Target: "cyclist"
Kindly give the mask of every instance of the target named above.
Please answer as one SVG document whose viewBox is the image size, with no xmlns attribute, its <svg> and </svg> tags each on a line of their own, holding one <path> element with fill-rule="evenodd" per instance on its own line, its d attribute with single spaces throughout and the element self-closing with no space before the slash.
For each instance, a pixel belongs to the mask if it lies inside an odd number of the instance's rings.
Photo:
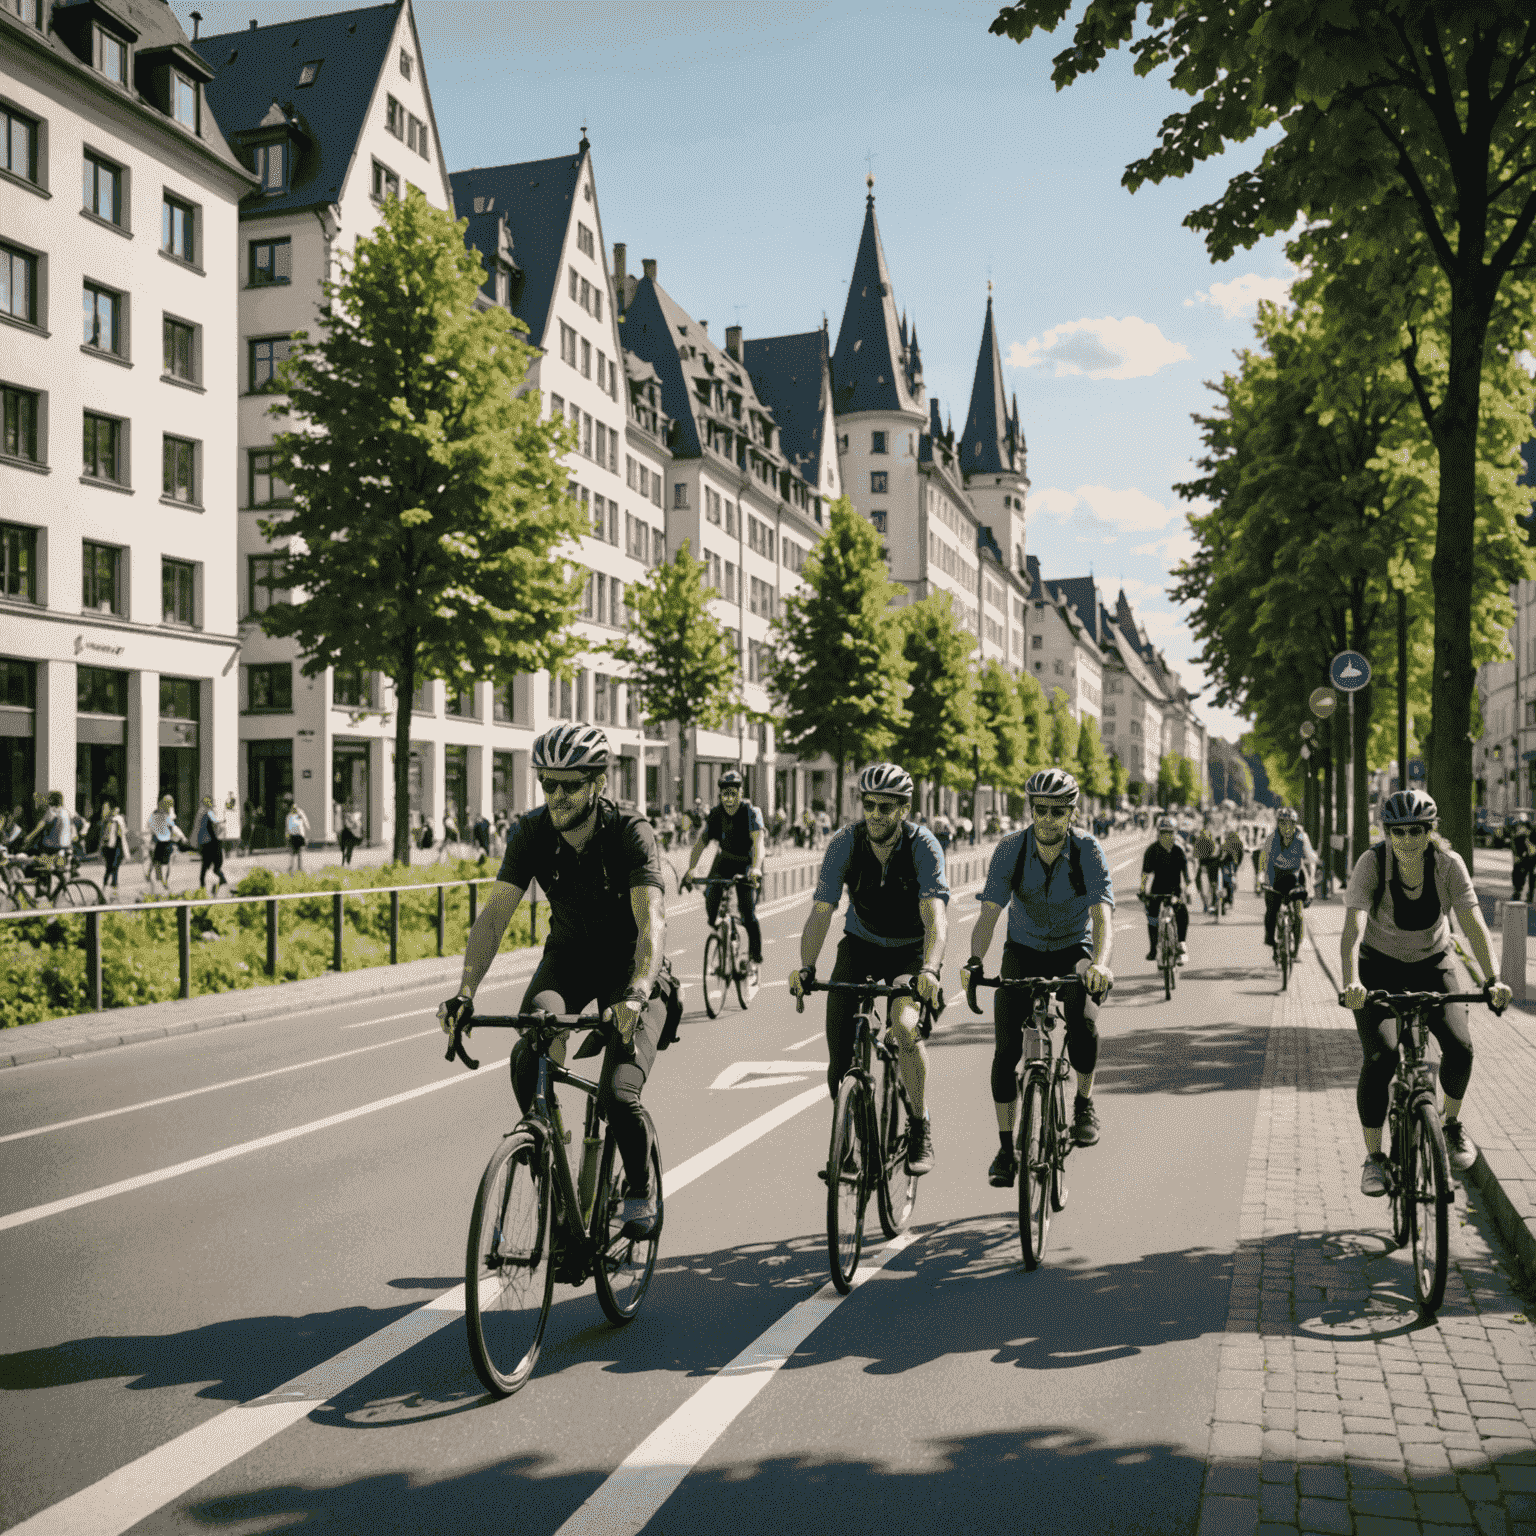
<svg viewBox="0 0 1536 1536">
<path fill-rule="evenodd" d="M 1113 886 L 1101 844 L 1091 834 L 1072 831 L 1071 820 L 1080 794 L 1076 779 L 1064 770 L 1049 767 L 1032 775 L 1025 787 L 1032 820 L 1025 828 L 1004 838 L 993 852 L 962 979 L 981 971 L 1000 914 L 1007 907 L 1008 923 L 999 974 L 1005 978 L 1058 978 L 1080 973 L 1084 984 L 1062 992 L 1067 1054 L 1077 1076 L 1072 1137 L 1077 1146 L 1090 1146 L 1099 1140 L 1099 1122 L 1092 1100 L 1098 1048 L 1096 1021 L 1099 1001 L 1111 985 Z M 1027 1009 L 1019 992 L 999 987 L 994 1000 L 994 1053 L 989 1077 L 1001 1148 L 987 1171 L 991 1186 L 1010 1188 L 1018 1171 L 1012 1137 L 1017 1095 L 1016 1069 L 1022 1052 Z"/>
<path fill-rule="evenodd" d="M 1161 905 L 1165 900 L 1176 899 L 1175 917 L 1178 937 L 1177 964 L 1183 964 L 1187 957 L 1186 942 L 1189 922 L 1188 901 L 1191 880 L 1188 859 L 1184 849 L 1175 839 L 1175 824 L 1170 816 L 1164 815 L 1158 819 L 1156 840 L 1144 851 L 1139 892 L 1145 903 L 1149 938 L 1148 961 L 1156 959 L 1158 923 Z"/>
<path fill-rule="evenodd" d="M 932 1009 L 940 1002 L 939 976 L 947 937 L 946 910 L 949 896 L 943 851 L 931 830 L 905 818 L 913 792 L 913 778 L 892 762 L 867 766 L 857 780 L 864 817 L 833 835 L 822 860 L 812 908 L 801 935 L 801 967 L 789 977 L 790 992 L 798 998 L 815 978 L 815 966 L 845 885 L 850 902 L 830 981 L 913 983 L 920 999 Z M 925 1038 L 930 1026 L 914 998 L 892 998 L 889 1010 L 890 1033 L 898 1045 L 901 1076 L 913 1113 L 905 1167 L 912 1174 L 928 1173 L 935 1161 L 926 1097 L 928 1062 Z M 855 994 L 831 991 L 827 996 L 826 1030 L 829 1052 L 828 1085 L 833 1099 L 852 1059 Z"/>
<path fill-rule="evenodd" d="M 1220 847 L 1211 827 L 1210 820 L 1206 817 L 1192 839 L 1192 851 L 1196 864 L 1195 885 L 1201 896 L 1203 911 L 1208 912 L 1215 903 L 1220 872 Z"/>
<path fill-rule="evenodd" d="M 1265 916 L 1265 944 L 1273 951 L 1277 918 L 1282 899 L 1299 900 L 1304 905 L 1309 902 L 1309 892 L 1316 865 L 1315 853 L 1305 832 L 1300 830 L 1296 810 L 1282 806 L 1277 815 L 1276 829 L 1261 854 L 1261 868 L 1264 874 Z M 1301 935 L 1301 914 L 1296 914 L 1298 943 Z"/>
<path fill-rule="evenodd" d="M 761 929 L 755 910 L 755 895 L 762 878 L 765 824 L 760 810 L 750 802 L 744 802 L 742 776 L 735 769 L 727 769 L 718 780 L 719 804 L 712 808 L 691 850 L 688 868 L 679 885 L 684 891 L 692 888 L 694 871 L 706 846 L 713 841 L 718 850 L 709 875 L 710 880 L 734 878 L 742 923 L 748 934 L 750 964 L 754 969 L 762 963 Z M 713 883 L 706 891 L 705 907 L 708 924 L 713 929 L 725 894 L 725 886 Z"/>
<path fill-rule="evenodd" d="M 1426 792 L 1412 789 L 1391 794 L 1381 810 L 1386 839 L 1368 849 L 1355 864 L 1345 894 L 1346 913 L 1340 944 L 1344 1005 L 1353 1010 L 1364 1054 L 1355 1097 L 1367 1153 L 1360 1188 L 1369 1197 L 1387 1193 L 1386 1163 L 1381 1144 L 1391 1082 L 1399 1061 L 1398 1021 L 1385 1007 L 1365 1007 L 1366 990 L 1450 992 L 1456 990 L 1448 913 L 1454 910 L 1484 977 L 1496 974 L 1490 938 L 1465 863 L 1436 832 L 1437 804 Z M 1471 1168 L 1479 1154 L 1459 1117 L 1472 1072 L 1473 1048 L 1464 1004 L 1434 1009 L 1427 1022 L 1441 1049 L 1440 1081 L 1444 1098 L 1444 1134 L 1450 1167 L 1459 1175 Z M 1511 988 L 1499 981 L 1492 986 L 1491 1005 L 1500 1010 L 1511 998 Z"/>
<path fill-rule="evenodd" d="M 666 923 L 661 863 L 653 829 L 645 818 L 624 813 L 603 792 L 612 755 L 604 732 L 588 723 L 572 722 L 553 727 L 534 741 L 531 760 L 547 802 L 519 816 L 509 829 L 505 855 L 489 897 L 467 940 L 460 991 L 441 1005 L 437 1015 L 446 1033 L 461 1015 L 473 1015 L 473 996 L 495 957 L 508 923 L 534 878 L 550 902 L 550 931 L 540 962 L 523 995 L 520 1011 L 578 1012 L 594 1001 L 612 1028 L 604 1051 L 597 1102 L 613 1131 L 626 1171 L 624 1218 L 629 1236 L 646 1236 L 654 1229 L 658 1206 L 649 1180 L 651 1128 L 640 1099 L 665 1019 L 665 1008 L 651 996 L 665 951 Z M 535 1066 L 522 1039 L 511 1057 L 512 1082 L 525 1111 L 532 1100 Z M 550 1058 L 563 1064 L 568 1031 L 555 1040 Z"/>
<path fill-rule="evenodd" d="M 1227 903 L 1229 907 L 1235 899 L 1237 876 L 1245 851 L 1242 838 L 1235 826 L 1229 826 L 1222 840 L 1220 852 L 1220 871 L 1227 893 Z"/>
<path fill-rule="evenodd" d="M 1536 850 L 1529 815 L 1522 813 L 1512 828 L 1510 842 L 1512 862 L 1513 892 L 1511 900 L 1519 901 L 1524 886 L 1526 902 L 1530 902 L 1533 886 L 1536 882 L 1536 860 L 1532 853 Z"/>
</svg>

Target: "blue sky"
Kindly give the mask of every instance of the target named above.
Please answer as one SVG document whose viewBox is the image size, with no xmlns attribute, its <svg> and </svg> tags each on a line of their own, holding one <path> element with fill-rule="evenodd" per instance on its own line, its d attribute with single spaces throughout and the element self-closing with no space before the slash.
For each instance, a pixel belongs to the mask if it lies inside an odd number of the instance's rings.
<svg viewBox="0 0 1536 1536">
<path fill-rule="evenodd" d="M 1200 447 L 1191 413 L 1210 410 L 1216 380 L 1250 338 L 1256 296 L 1280 296 L 1290 272 L 1277 239 L 1216 268 L 1181 219 L 1258 156 L 1246 145 L 1182 180 L 1128 194 L 1119 183 L 1125 166 L 1152 146 L 1161 119 L 1188 104 L 1157 78 L 1136 80 L 1123 54 L 1059 95 L 1050 82 L 1050 57 L 1067 43 L 1066 31 L 1021 45 L 988 34 L 996 3 L 941 6 L 609 0 L 503 3 L 418 0 L 416 13 L 439 132 L 451 170 L 544 157 L 573 148 L 588 125 L 606 241 L 625 241 L 632 270 L 654 256 L 663 286 L 718 337 L 739 322 L 750 338 L 811 329 L 827 314 L 835 343 L 863 215 L 866 170 L 873 166 L 879 223 L 898 303 L 918 325 L 928 392 L 963 423 L 991 277 L 1008 389 L 1018 392 L 1032 486 L 1027 543 L 1049 578 L 1095 574 L 1109 603 L 1121 586 L 1191 687 L 1203 686 L 1187 630 L 1165 594 L 1169 570 L 1188 546 L 1183 505 L 1173 493 Z M 205 35 L 342 7 L 201 0 Z M 1213 733 L 1234 737 L 1243 726 L 1234 715 L 1204 709 Z M 190 32 L 188 0 L 173 5 Z"/>
</svg>

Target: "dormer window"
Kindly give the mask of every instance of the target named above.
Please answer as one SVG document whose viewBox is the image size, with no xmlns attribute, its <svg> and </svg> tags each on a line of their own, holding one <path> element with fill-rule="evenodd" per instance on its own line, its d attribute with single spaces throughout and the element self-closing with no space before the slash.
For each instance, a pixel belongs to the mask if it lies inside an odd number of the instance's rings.
<svg viewBox="0 0 1536 1536">
<path fill-rule="evenodd" d="M 402 49 L 399 56 L 399 64 L 400 72 L 404 78 L 408 79 L 412 78 L 413 56 L 407 51 Z"/>
<path fill-rule="evenodd" d="M 98 24 L 93 30 L 93 64 L 97 71 L 120 85 L 127 86 L 128 44 Z"/>
<path fill-rule="evenodd" d="M 177 122 L 195 133 L 199 131 L 199 92 L 197 82 L 175 70 L 171 73 L 171 97 L 172 115 Z"/>
<path fill-rule="evenodd" d="M 285 141 L 260 145 L 255 148 L 255 170 L 263 192 L 270 195 L 283 192 L 287 189 L 289 174 L 289 146 Z"/>
<path fill-rule="evenodd" d="M 314 60 L 302 64 L 298 85 L 302 87 L 308 87 L 313 85 L 322 66 L 323 60 Z"/>
</svg>

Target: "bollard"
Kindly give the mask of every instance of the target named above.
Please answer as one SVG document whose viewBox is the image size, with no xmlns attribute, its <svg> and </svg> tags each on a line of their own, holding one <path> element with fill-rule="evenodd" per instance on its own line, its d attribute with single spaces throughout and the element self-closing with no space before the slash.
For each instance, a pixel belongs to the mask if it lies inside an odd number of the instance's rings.
<svg viewBox="0 0 1536 1536">
<path fill-rule="evenodd" d="M 278 902 L 274 899 L 269 899 L 266 903 L 266 971 L 269 976 L 275 977 L 278 963 Z"/>
<path fill-rule="evenodd" d="M 1508 901 L 1503 909 L 1500 979 L 1510 987 L 1515 1001 L 1524 1001 L 1527 995 L 1526 980 L 1527 933 L 1529 906 L 1522 902 Z"/>
<path fill-rule="evenodd" d="M 190 906 L 183 902 L 177 909 L 177 930 L 180 985 L 179 995 L 183 1000 L 191 997 L 190 921 Z"/>
<path fill-rule="evenodd" d="M 439 957 L 443 956 L 445 948 L 445 926 L 446 920 L 445 887 L 440 884 L 437 888 L 437 952 Z"/>
<path fill-rule="evenodd" d="M 91 1007 L 98 1012 L 103 1008 L 102 988 L 102 962 L 100 921 L 102 915 L 97 909 L 86 913 L 85 945 L 88 994 Z"/>
<path fill-rule="evenodd" d="M 338 972 L 343 971 L 343 892 L 337 891 L 333 896 L 332 924 L 333 930 L 333 969 Z"/>
<path fill-rule="evenodd" d="M 389 925 L 390 947 L 390 965 L 398 963 L 400 915 L 400 892 L 393 889 L 390 893 L 390 921 Z"/>
</svg>

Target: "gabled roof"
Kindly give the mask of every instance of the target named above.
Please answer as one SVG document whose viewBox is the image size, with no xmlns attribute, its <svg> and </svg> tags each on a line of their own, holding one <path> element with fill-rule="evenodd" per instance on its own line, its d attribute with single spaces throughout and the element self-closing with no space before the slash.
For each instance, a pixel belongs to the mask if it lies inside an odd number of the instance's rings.
<svg viewBox="0 0 1536 1536">
<path fill-rule="evenodd" d="M 995 332 L 992 297 L 989 292 L 967 421 L 961 443 L 960 456 L 962 471 L 967 477 L 979 474 L 1023 474 L 1025 445 L 1018 421 L 1016 404 L 1010 415 L 1004 391 L 1001 360 Z"/>
<path fill-rule="evenodd" d="M 533 345 L 543 345 L 583 164 L 590 150 L 584 138 L 575 153 L 541 160 L 454 172 L 450 177 L 457 217 L 469 218 L 468 241 L 482 252 L 495 255 L 499 217 L 506 215 L 518 264 L 525 276 L 513 310 L 528 326 Z"/>
<path fill-rule="evenodd" d="M 769 408 L 778 424 L 782 453 L 803 480 L 813 487 L 819 487 L 822 459 L 829 446 L 823 441 L 829 361 L 826 331 L 819 329 L 810 332 L 744 342 L 744 362 L 759 399 Z"/>
<path fill-rule="evenodd" d="M 1100 616 L 1102 609 L 1098 596 L 1094 577 L 1059 579 L 1051 584 L 1076 611 L 1080 620 L 1085 626 L 1096 643 L 1102 643 L 1103 633 L 1100 627 Z"/>
<path fill-rule="evenodd" d="M 296 131 L 294 163 L 287 192 L 260 196 L 261 213 L 284 213 L 334 203 L 341 195 L 381 72 L 388 57 L 403 0 L 388 4 L 203 37 L 193 45 L 215 75 L 206 88 L 208 102 L 224 131 L 233 138 L 285 123 Z M 310 86 L 298 85 L 303 65 L 323 59 L 319 74 Z"/>
<path fill-rule="evenodd" d="M 903 411 L 922 415 L 921 387 L 909 373 L 911 361 L 897 316 L 893 290 L 878 231 L 872 190 L 867 197 L 865 220 L 832 363 L 835 411 L 838 415 L 872 411 Z"/>
</svg>

